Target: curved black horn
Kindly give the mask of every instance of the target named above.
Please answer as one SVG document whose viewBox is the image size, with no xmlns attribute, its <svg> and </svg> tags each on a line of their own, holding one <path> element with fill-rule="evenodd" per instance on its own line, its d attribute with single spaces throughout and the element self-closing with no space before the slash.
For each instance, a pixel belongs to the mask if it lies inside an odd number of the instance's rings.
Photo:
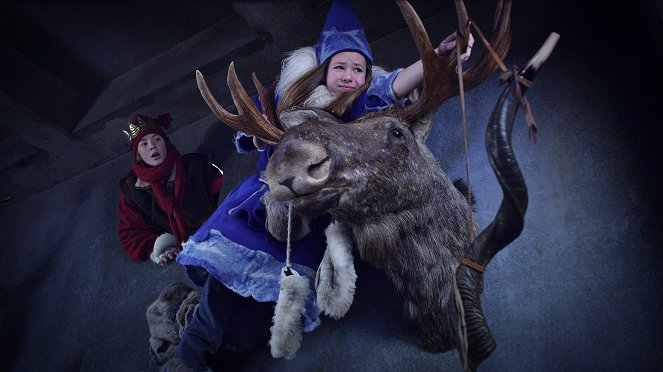
<svg viewBox="0 0 663 372">
<path fill-rule="evenodd" d="M 472 243 L 466 254 L 466 258 L 485 267 L 498 252 L 518 237 L 523 228 L 525 214 L 528 204 L 527 188 L 513 151 L 511 137 L 513 124 L 520 102 L 517 96 L 518 87 L 523 95 L 528 87 L 521 85 L 519 88 L 517 79 L 512 78 L 499 99 L 489 121 L 486 133 L 486 145 L 490 162 L 503 191 L 503 201 L 494 219 Z M 462 301 L 466 331 L 467 359 L 467 368 L 473 370 L 492 353 L 496 345 L 482 312 L 480 297 L 483 288 L 483 273 L 466 265 L 460 265 L 456 273 L 456 280 Z M 520 74 L 524 78 L 531 81 L 549 55 L 557 42 L 559 35 L 553 33 Z M 464 353 L 461 349 L 461 359 Z"/>
</svg>

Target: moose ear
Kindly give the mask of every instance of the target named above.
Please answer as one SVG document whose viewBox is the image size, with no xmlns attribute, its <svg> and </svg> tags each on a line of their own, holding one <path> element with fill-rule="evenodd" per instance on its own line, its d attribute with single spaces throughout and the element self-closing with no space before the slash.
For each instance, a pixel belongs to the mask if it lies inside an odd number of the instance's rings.
<svg viewBox="0 0 663 372">
<path fill-rule="evenodd" d="M 432 125 L 434 111 L 420 118 L 417 118 L 414 122 L 410 123 L 410 129 L 413 133 L 416 139 L 421 142 L 425 142 Z M 419 99 L 420 93 L 420 88 L 416 88 L 408 95 L 407 99 L 406 104 L 410 104 L 415 102 Z"/>
<path fill-rule="evenodd" d="M 294 108 L 282 112 L 279 116 L 279 120 L 284 130 L 288 129 L 307 121 L 339 121 L 334 116 L 322 110 L 316 109 L 308 109 Z"/>
</svg>

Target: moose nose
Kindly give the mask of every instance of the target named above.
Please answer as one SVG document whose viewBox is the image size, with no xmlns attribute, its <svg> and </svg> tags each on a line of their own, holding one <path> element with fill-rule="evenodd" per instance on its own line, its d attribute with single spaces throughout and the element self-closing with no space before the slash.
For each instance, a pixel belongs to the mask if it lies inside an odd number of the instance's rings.
<svg viewBox="0 0 663 372">
<path fill-rule="evenodd" d="M 287 142 L 282 142 L 272 156 L 265 171 L 272 195 L 277 200 L 285 200 L 313 193 L 322 188 L 329 178 L 331 170 L 331 161 L 328 154 L 322 145 L 305 141 L 294 144 Z"/>
<path fill-rule="evenodd" d="M 293 187 L 293 183 L 295 179 L 295 177 L 290 177 L 280 182 L 280 185 L 282 185 L 288 188 L 294 195 L 294 196 L 298 196 L 297 192 L 295 191 Z"/>
<path fill-rule="evenodd" d="M 286 188 L 296 197 L 312 193 L 320 189 L 327 180 L 329 176 L 331 164 L 329 157 L 325 156 L 316 156 L 311 159 L 307 159 L 302 162 L 299 167 L 293 167 L 291 176 L 286 178 L 278 183 Z M 311 157 L 316 155 L 308 153 Z"/>
</svg>

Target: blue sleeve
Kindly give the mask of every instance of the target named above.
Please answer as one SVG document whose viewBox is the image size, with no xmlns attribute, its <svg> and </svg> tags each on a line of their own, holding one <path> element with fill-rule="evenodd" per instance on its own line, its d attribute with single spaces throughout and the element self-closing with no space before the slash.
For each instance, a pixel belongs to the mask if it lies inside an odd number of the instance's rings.
<svg viewBox="0 0 663 372">
<path fill-rule="evenodd" d="M 393 82 L 396 76 L 404 69 L 400 68 L 386 74 L 377 76 L 372 79 L 371 84 L 367 91 L 367 98 L 365 104 L 365 111 L 368 112 L 383 110 L 395 105 L 401 106 L 401 107 L 405 105 L 407 98 L 400 99 L 400 100 L 395 97 L 392 87 Z"/>
<path fill-rule="evenodd" d="M 236 131 L 234 142 L 235 143 L 236 149 L 238 153 L 248 153 L 256 149 L 253 143 L 253 136 L 249 134 L 240 131 Z"/>
<path fill-rule="evenodd" d="M 238 131 L 235 135 L 234 141 L 236 149 L 238 153 L 248 153 L 256 149 L 253 143 L 253 135 L 244 132 Z M 262 107 L 259 101 L 258 95 L 251 98 L 253 102 L 260 112 L 262 112 Z M 257 149 L 260 151 L 264 151 L 264 149 Z"/>
</svg>

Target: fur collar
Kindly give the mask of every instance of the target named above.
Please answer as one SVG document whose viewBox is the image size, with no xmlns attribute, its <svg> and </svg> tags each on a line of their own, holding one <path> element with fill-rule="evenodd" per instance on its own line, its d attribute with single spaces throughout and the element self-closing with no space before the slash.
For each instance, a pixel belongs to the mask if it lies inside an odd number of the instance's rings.
<svg viewBox="0 0 663 372">
<path fill-rule="evenodd" d="M 299 78 L 312 69 L 319 65 L 314 47 L 302 47 L 289 52 L 282 62 L 280 77 L 276 87 L 276 95 L 282 97 L 286 90 Z M 319 85 L 311 94 L 304 104 L 307 107 L 324 108 L 336 98 L 331 92 L 330 94 L 324 85 Z M 374 65 L 372 69 L 373 78 L 382 75 L 390 73 L 380 66 Z"/>
<path fill-rule="evenodd" d="M 302 47 L 288 53 L 282 62 L 280 76 L 279 80 L 276 87 L 276 93 L 280 98 L 285 92 L 296 80 L 307 72 L 316 67 L 318 63 L 314 47 Z"/>
</svg>

